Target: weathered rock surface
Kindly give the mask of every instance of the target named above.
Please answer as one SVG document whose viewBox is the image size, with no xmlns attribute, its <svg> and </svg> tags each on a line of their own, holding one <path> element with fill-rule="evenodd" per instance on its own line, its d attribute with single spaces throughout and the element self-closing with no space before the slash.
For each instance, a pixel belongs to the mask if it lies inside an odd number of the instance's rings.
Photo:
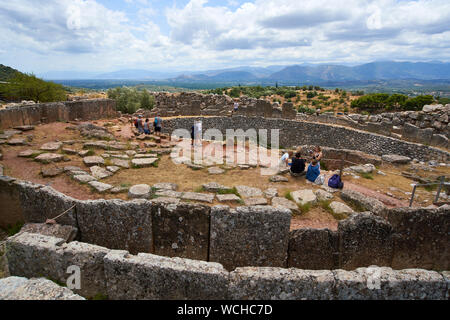
<svg viewBox="0 0 450 320">
<path fill-rule="evenodd" d="M 216 195 L 216 196 L 219 202 L 223 203 L 230 202 L 239 203 L 241 200 L 241 198 L 240 198 L 234 194 L 224 194 L 222 195 L 220 194 Z"/>
<path fill-rule="evenodd" d="M 370 213 L 359 213 L 351 216 L 350 218 L 340 221 L 338 229 L 340 252 L 339 256 L 340 262 L 339 266 L 344 269 L 353 269 L 359 267 L 364 267 L 372 265 L 390 265 L 392 260 L 393 252 L 393 232 L 392 227 L 387 221 L 382 218 Z"/>
<path fill-rule="evenodd" d="M 215 182 L 210 182 L 212 183 L 207 183 L 202 185 L 203 189 L 207 192 L 218 192 L 222 190 L 228 191 L 233 189 L 232 188 L 224 186 L 220 184 Z"/>
<path fill-rule="evenodd" d="M 106 247 L 112 249 L 126 249 L 133 253 L 144 252 L 149 252 L 153 250 L 153 237 L 151 211 L 151 207 L 149 202 L 145 200 L 122 201 L 122 200 L 98 200 L 94 201 L 84 201 L 77 204 L 77 210 L 79 226 L 83 241 Z"/>
<path fill-rule="evenodd" d="M 42 154 L 41 154 L 34 159 L 37 161 L 43 163 L 60 162 L 64 160 L 64 156 L 60 154 L 46 153 Z"/>
<path fill-rule="evenodd" d="M 335 201 L 334 201 L 330 203 L 330 207 L 335 214 L 349 214 L 354 213 L 353 209 L 343 203 Z"/>
<path fill-rule="evenodd" d="M 276 266 L 285 267 L 286 265 L 288 243 L 291 214 L 289 210 L 267 206 L 245 207 L 239 207 L 236 209 L 231 209 L 227 206 L 216 206 L 211 209 L 210 252 L 209 260 L 221 263 L 229 270 L 242 266 Z"/>
<path fill-rule="evenodd" d="M 157 190 L 169 190 L 176 191 L 178 189 L 178 185 L 177 185 L 173 183 L 156 183 L 158 184 L 154 184 L 153 187 L 154 188 Z"/>
<path fill-rule="evenodd" d="M 330 193 L 324 190 L 320 189 L 316 190 L 315 189 L 314 193 L 319 201 L 325 201 L 333 199 L 333 195 Z"/>
<path fill-rule="evenodd" d="M 386 209 L 383 203 L 378 200 L 364 195 L 356 191 L 346 189 L 341 192 L 341 199 L 357 207 L 358 211 L 369 211 L 378 214 L 382 214 Z"/>
<path fill-rule="evenodd" d="M 260 189 L 246 186 L 237 186 L 236 188 L 240 196 L 244 198 L 248 198 L 263 197 L 263 193 Z"/>
<path fill-rule="evenodd" d="M 268 202 L 266 198 L 246 198 L 245 197 L 244 202 L 246 206 L 250 206 L 267 205 L 268 203 Z"/>
<path fill-rule="evenodd" d="M 291 230 L 289 243 L 288 266 L 292 268 L 296 268 L 310 270 L 330 270 L 338 268 L 338 253 L 339 249 L 338 242 L 338 233 L 327 229 L 307 229 Z"/>
<path fill-rule="evenodd" d="M 96 181 L 92 181 L 88 183 L 90 186 L 94 188 L 97 192 L 102 193 L 106 192 L 111 189 L 113 188 L 113 186 L 108 184 L 103 183 Z"/>
<path fill-rule="evenodd" d="M 62 146 L 63 145 L 62 142 L 48 142 L 41 146 L 40 150 L 49 151 L 55 151 L 59 150 Z"/>
<path fill-rule="evenodd" d="M 312 190 L 308 189 L 304 190 L 300 190 L 292 192 L 291 193 L 293 200 L 297 203 L 301 205 L 310 204 L 315 204 L 317 201 L 317 197 Z"/>
<path fill-rule="evenodd" d="M 149 199 L 151 192 L 151 188 L 149 185 L 143 184 L 139 184 L 141 185 L 135 185 L 130 188 L 128 192 L 128 197 L 131 199 Z"/>
<path fill-rule="evenodd" d="M 27 158 L 32 157 L 34 155 L 38 155 L 43 152 L 40 152 L 42 151 L 28 149 L 23 151 L 18 154 L 18 157 L 22 157 Z"/>
<path fill-rule="evenodd" d="M 16 146 L 20 146 L 27 145 L 28 143 L 27 139 L 23 138 L 13 138 L 7 141 L 8 146 L 9 145 Z"/>
<path fill-rule="evenodd" d="M 196 300 L 208 300 L 227 299 L 228 273 L 220 264 L 179 258 L 170 258 L 149 254 L 141 253 L 136 256 L 131 256 L 125 251 L 112 251 L 105 259 L 105 267 L 107 279 L 108 295 L 111 299 L 136 300 L 146 299 L 155 300 L 179 300 L 183 299 Z"/>
<path fill-rule="evenodd" d="M 115 166 L 121 167 L 127 169 L 131 168 L 130 167 L 130 164 L 128 160 L 117 159 L 117 158 L 115 159 L 111 159 L 111 163 Z"/>
<path fill-rule="evenodd" d="M 278 196 L 278 190 L 275 188 L 270 188 L 264 191 L 264 196 L 265 194 L 266 198 L 271 199 Z"/>
<path fill-rule="evenodd" d="M 84 298 L 74 293 L 67 288 L 58 286 L 57 284 L 47 279 L 42 278 L 38 279 L 29 279 L 21 277 L 14 277 L 16 276 L 0 279 L 0 300 L 85 300 Z"/>
<path fill-rule="evenodd" d="M 320 271 L 276 268 L 258 268 L 247 267 L 243 268 L 238 268 L 234 271 L 230 273 L 230 299 L 263 300 L 329 300 L 333 298 L 334 277 L 332 271 Z"/>
<path fill-rule="evenodd" d="M 297 204 L 296 203 L 285 198 L 279 197 L 276 197 L 272 198 L 272 206 L 276 207 L 280 207 L 285 208 L 291 210 L 293 214 L 299 214 L 301 213 Z"/>
<path fill-rule="evenodd" d="M 225 173 L 225 170 L 222 169 L 217 167 L 210 167 L 212 168 L 208 168 L 208 173 L 213 175 L 217 175 Z"/>
<path fill-rule="evenodd" d="M 213 203 L 214 199 L 214 195 L 213 194 L 199 193 L 191 192 L 187 192 L 183 194 L 182 199 L 185 200 L 195 201 L 202 202 Z"/>
<path fill-rule="evenodd" d="M 272 182 L 276 183 L 283 182 L 288 182 L 289 180 L 289 179 L 283 176 L 277 175 L 276 176 L 272 176 L 269 180 Z"/>
<path fill-rule="evenodd" d="M 74 175 L 73 178 L 75 180 L 82 183 L 88 183 L 93 181 L 97 181 L 95 180 L 97 179 L 91 176 L 86 173 L 87 174 L 84 174 Z"/>
<path fill-rule="evenodd" d="M 412 159 L 408 157 L 399 155 L 391 154 L 387 155 L 383 155 L 381 160 L 395 164 L 406 164 L 410 162 L 411 162 Z"/>
<path fill-rule="evenodd" d="M 151 207 L 152 215 L 154 247 L 154 253 L 160 255 L 172 257 L 178 257 L 202 260 L 208 260 L 208 254 L 210 207 L 201 204 L 183 203 L 178 204 L 166 203 L 156 203 Z"/>
<path fill-rule="evenodd" d="M 49 177 L 55 177 L 63 173 L 64 171 L 64 169 L 62 168 L 52 167 L 54 168 L 43 168 L 41 169 L 41 173 L 44 178 Z"/>
<path fill-rule="evenodd" d="M 144 158 L 140 159 L 134 159 L 131 161 L 133 166 L 137 167 L 138 168 L 144 168 L 152 166 L 154 163 L 158 161 L 158 159 L 156 158 Z"/>
<path fill-rule="evenodd" d="M 70 242 L 76 239 L 78 233 L 78 229 L 72 226 L 66 225 L 55 224 L 35 223 L 27 223 L 21 228 L 20 233 L 25 233 L 23 232 L 39 234 L 46 236 L 49 236 L 62 239 L 66 242 Z"/>
<path fill-rule="evenodd" d="M 83 158 L 83 161 L 85 165 L 89 167 L 94 166 L 104 165 L 104 160 L 102 157 L 98 156 L 90 156 Z"/>
<path fill-rule="evenodd" d="M 103 179 L 109 177 L 113 175 L 113 173 L 101 167 L 97 166 L 91 166 L 90 169 L 92 176 L 96 178 L 97 179 Z"/>
</svg>

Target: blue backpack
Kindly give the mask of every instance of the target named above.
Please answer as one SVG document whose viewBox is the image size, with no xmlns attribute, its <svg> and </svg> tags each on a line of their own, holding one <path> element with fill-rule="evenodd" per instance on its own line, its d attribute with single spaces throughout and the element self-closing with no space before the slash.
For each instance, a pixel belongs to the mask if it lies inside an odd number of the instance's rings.
<svg viewBox="0 0 450 320">
<path fill-rule="evenodd" d="M 337 174 L 335 174 L 329 179 L 328 186 L 332 188 L 338 189 L 342 189 L 344 185 L 342 181 L 341 180 L 340 176 Z"/>
</svg>

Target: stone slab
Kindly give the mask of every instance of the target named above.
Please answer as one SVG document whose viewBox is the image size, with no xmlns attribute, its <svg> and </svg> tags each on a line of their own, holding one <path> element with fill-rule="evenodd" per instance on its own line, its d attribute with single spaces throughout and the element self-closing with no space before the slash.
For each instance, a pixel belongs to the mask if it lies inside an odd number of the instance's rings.
<svg viewBox="0 0 450 320">
<path fill-rule="evenodd" d="M 264 266 L 285 267 L 286 265 L 288 243 L 291 214 L 289 210 L 267 206 L 245 207 L 240 207 L 236 209 L 231 209 L 227 206 L 215 206 L 211 210 L 210 251 L 208 260 L 221 263 L 229 270 L 243 266 Z"/>
</svg>

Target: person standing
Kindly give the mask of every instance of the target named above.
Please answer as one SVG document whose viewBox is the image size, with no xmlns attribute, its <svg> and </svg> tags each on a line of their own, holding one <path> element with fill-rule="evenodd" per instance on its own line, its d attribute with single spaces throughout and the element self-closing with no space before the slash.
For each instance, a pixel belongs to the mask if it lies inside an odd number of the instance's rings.
<svg viewBox="0 0 450 320">
<path fill-rule="evenodd" d="M 143 127 L 144 131 L 145 134 L 148 135 L 150 134 L 150 128 L 149 119 L 147 118 L 144 123 Z"/>
<path fill-rule="evenodd" d="M 159 115 L 158 113 L 157 116 L 155 118 L 154 123 L 155 133 L 158 137 L 159 136 L 161 135 L 162 127 L 162 120 Z"/>
<path fill-rule="evenodd" d="M 138 127 L 137 125 L 137 127 L 139 134 L 140 134 L 144 133 L 143 124 L 142 115 L 139 115 L 137 122 Z"/>
<path fill-rule="evenodd" d="M 234 103 L 233 110 L 231 115 L 233 116 L 235 112 L 236 113 L 238 111 L 239 107 L 239 103 L 237 99 L 236 99 Z"/>
</svg>

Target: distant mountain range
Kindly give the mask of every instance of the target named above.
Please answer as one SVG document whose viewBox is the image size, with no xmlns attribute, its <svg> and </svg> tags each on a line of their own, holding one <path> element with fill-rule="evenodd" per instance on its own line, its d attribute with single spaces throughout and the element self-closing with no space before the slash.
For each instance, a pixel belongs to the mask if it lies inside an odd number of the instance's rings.
<svg viewBox="0 0 450 320">
<path fill-rule="evenodd" d="M 285 66 L 253 67 L 248 66 L 200 72 L 157 72 L 137 69 L 127 70 L 121 70 L 114 72 L 98 74 L 91 73 L 51 72 L 38 75 L 46 79 L 59 80 L 92 79 L 104 80 L 108 79 L 123 80 L 166 80 L 170 82 L 200 82 L 204 83 L 213 82 L 236 83 L 271 83 L 275 82 L 286 83 L 315 83 L 349 81 L 388 80 L 414 79 L 421 80 L 433 80 L 450 79 L 450 63 L 434 62 L 397 62 L 388 61 L 384 62 L 376 62 L 355 66 L 331 65 L 313 65 L 309 64 Z"/>
</svg>

